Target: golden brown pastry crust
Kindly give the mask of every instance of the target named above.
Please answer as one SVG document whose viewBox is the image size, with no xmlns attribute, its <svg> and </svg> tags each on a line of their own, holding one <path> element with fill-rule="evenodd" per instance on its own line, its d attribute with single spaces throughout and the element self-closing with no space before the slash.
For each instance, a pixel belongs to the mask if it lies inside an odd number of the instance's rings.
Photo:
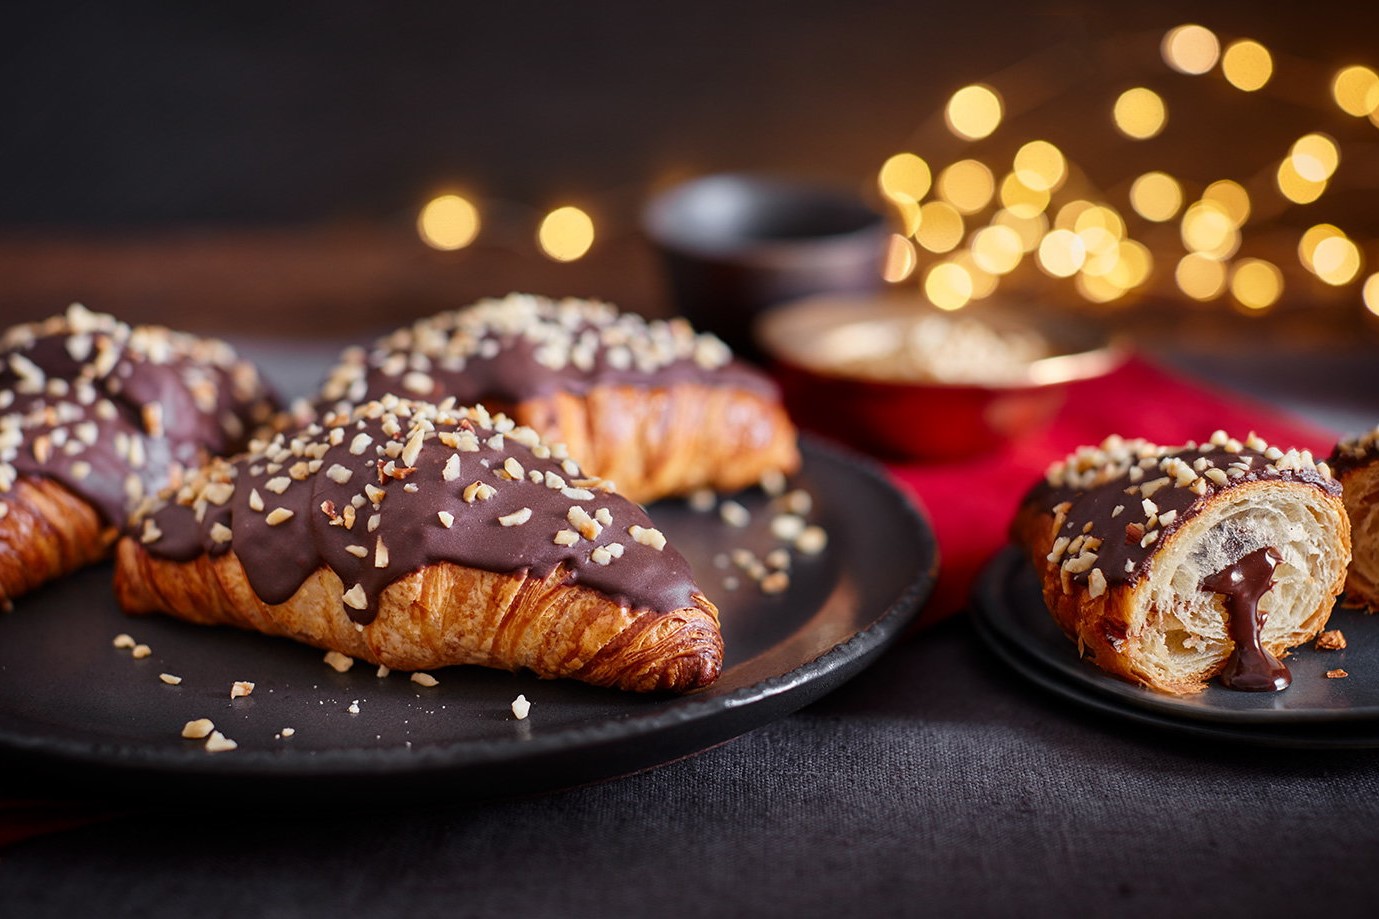
<svg viewBox="0 0 1379 919">
<path fill-rule="evenodd" d="M 584 395 L 561 392 L 511 405 L 509 412 L 517 422 L 535 428 L 544 440 L 563 442 L 578 464 L 615 483 L 620 494 L 640 504 L 702 488 L 727 492 L 754 486 L 769 472 L 793 473 L 800 465 L 795 430 L 781 405 L 750 391 L 682 382 L 667 387 L 597 386 Z"/>
<path fill-rule="evenodd" d="M 225 624 L 285 637 L 400 670 L 423 670 L 464 663 L 513 670 L 526 668 L 545 678 L 568 677 L 596 685 L 636 691 L 687 691 L 711 683 L 719 674 L 723 652 L 716 607 L 699 594 L 694 607 L 664 613 L 631 610 L 593 590 L 564 584 L 567 572 L 559 567 L 544 579 L 521 572 L 502 574 L 440 562 L 401 578 L 383 591 L 375 620 L 360 629 L 343 611 L 343 586 L 334 571 L 319 568 L 286 603 L 268 604 L 257 598 L 234 552 L 179 562 L 156 558 L 128 537 L 118 545 L 115 590 L 121 606 L 130 614 L 163 611 L 200 624 Z"/>
<path fill-rule="evenodd" d="M 1222 623 L 1221 599 L 1201 588 L 1201 578 L 1216 571 L 1220 561 L 1235 562 L 1245 550 L 1225 545 L 1253 527 L 1251 539 L 1284 551 L 1285 559 L 1268 603 L 1272 606 L 1260 645 L 1276 657 L 1314 637 L 1325 625 L 1344 580 L 1350 553 L 1350 529 L 1333 479 L 1308 459 L 1279 472 L 1263 453 L 1255 452 L 1249 481 L 1224 475 L 1228 463 L 1243 456 L 1233 441 L 1233 452 L 1212 452 L 1224 474 L 1220 483 L 1180 466 L 1182 477 L 1158 488 L 1152 499 L 1164 510 L 1175 505 L 1173 525 L 1146 525 L 1140 489 L 1163 473 L 1156 463 L 1131 482 L 1122 455 L 1098 472 L 1093 464 L 1085 466 L 1092 483 L 1082 488 L 1037 486 L 1023 503 L 1011 527 L 1011 535 L 1026 551 L 1040 579 L 1044 601 L 1057 624 L 1100 669 L 1157 691 L 1174 694 L 1198 693 L 1224 668 L 1234 646 Z M 1112 527 L 1084 525 L 1087 504 L 1071 505 L 1099 488 L 1111 496 L 1102 507 L 1120 505 Z M 1093 539 L 1088 550 L 1070 548 L 1068 533 Z M 1097 463 L 1106 462 L 1105 452 L 1083 447 L 1082 457 L 1098 452 Z M 1181 454 L 1189 460 L 1201 455 L 1194 446 Z M 1137 543 L 1157 528 L 1156 537 L 1143 547 Z M 1198 572 L 1203 555 L 1217 559 Z M 1150 444 L 1143 456 L 1163 457 Z M 1085 552 L 1086 566 L 1078 564 L 1076 556 Z"/>
<path fill-rule="evenodd" d="M 1346 584 L 1346 602 L 1373 612 L 1379 612 L 1379 427 L 1363 435 L 1342 440 L 1336 445 L 1329 460 L 1343 488 L 1345 508 L 1351 522 L 1354 550 Z"/>
<path fill-rule="evenodd" d="M 104 523 L 93 506 L 54 480 L 26 476 L 18 479 L 0 505 L 0 608 L 9 608 L 14 598 L 50 580 L 76 571 L 105 557 L 118 532 Z"/>
</svg>

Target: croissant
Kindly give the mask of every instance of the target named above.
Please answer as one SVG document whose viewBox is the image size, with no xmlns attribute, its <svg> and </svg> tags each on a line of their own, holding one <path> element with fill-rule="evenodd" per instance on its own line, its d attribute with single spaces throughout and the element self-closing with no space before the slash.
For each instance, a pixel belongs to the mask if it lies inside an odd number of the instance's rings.
<svg viewBox="0 0 1379 919">
<path fill-rule="evenodd" d="M 1367 434 L 1343 440 L 1334 449 L 1329 462 L 1342 486 L 1344 503 L 1352 526 L 1353 555 L 1345 586 L 1347 601 L 1372 611 L 1379 611 L 1379 427 Z"/>
<path fill-rule="evenodd" d="M 584 474 L 559 444 L 544 444 L 532 429 L 480 407 L 459 407 L 388 398 L 327 416 L 290 437 L 280 432 L 232 461 L 214 460 L 181 488 L 141 508 L 138 531 L 118 546 L 115 586 L 120 605 L 131 614 L 160 611 L 203 624 L 226 624 L 287 637 L 396 669 L 417 670 L 474 663 L 638 691 L 686 691 L 712 683 L 722 668 L 722 643 L 716 607 L 696 587 L 688 564 L 638 506 L 607 489 L 607 482 Z"/>
<path fill-rule="evenodd" d="M 267 421 L 276 404 L 251 364 L 239 360 L 226 344 L 150 326 L 132 327 L 74 304 L 63 315 L 11 328 L 0 339 L 0 551 L 0 606 L 48 581 L 106 557 L 135 502 L 179 479 L 184 469 L 199 465 L 210 454 L 240 448 L 251 428 Z"/>
<path fill-rule="evenodd" d="M 1083 447 L 1054 465 L 1023 501 L 1012 526 L 1012 536 L 1025 547 L 1041 580 L 1044 599 L 1054 619 L 1098 668 L 1166 694 L 1199 693 L 1214 676 L 1235 690 L 1275 690 L 1287 687 L 1291 676 L 1280 658 L 1286 650 L 1313 638 L 1326 624 L 1336 595 L 1341 591 L 1350 554 L 1350 529 L 1337 484 L 1325 463 L 1316 463 L 1307 451 L 1284 452 L 1252 435 L 1242 443 L 1219 431 L 1206 443 L 1168 447 L 1112 437 L 1097 447 Z"/>
<path fill-rule="evenodd" d="M 357 403 L 390 393 L 433 400 L 454 396 L 462 405 L 480 402 L 535 430 L 546 439 L 566 443 L 572 457 L 592 474 L 617 482 L 619 493 L 641 503 L 706 487 L 728 492 L 756 484 L 765 475 L 794 472 L 800 465 L 795 432 L 770 378 L 734 358 L 726 345 L 712 335 L 695 333 L 685 320 L 649 321 L 604 303 L 571 299 L 561 301 L 516 294 L 427 318 L 377 341 L 371 350 L 348 349 L 322 388 L 320 404 Z"/>
</svg>

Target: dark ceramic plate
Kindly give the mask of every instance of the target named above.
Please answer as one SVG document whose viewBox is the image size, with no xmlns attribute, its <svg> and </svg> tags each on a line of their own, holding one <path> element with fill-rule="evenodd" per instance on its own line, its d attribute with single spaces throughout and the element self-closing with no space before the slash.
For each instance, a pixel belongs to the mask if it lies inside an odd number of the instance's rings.
<svg viewBox="0 0 1379 919">
<path fill-rule="evenodd" d="M 753 512 L 751 525 L 740 530 L 674 500 L 652 506 L 651 515 L 694 566 L 701 586 L 720 606 L 727 652 L 723 675 L 713 687 L 685 697 L 643 696 L 473 667 L 436 670 L 440 685 L 425 689 L 398 672 L 382 679 L 364 663 L 341 675 L 322 663 L 322 652 L 291 642 L 228 629 L 208 629 L 161 617 L 129 619 L 118 611 L 109 588 L 110 566 L 97 567 L 23 598 L 12 613 L 0 616 L 0 748 L 6 764 L 35 776 L 76 777 L 87 789 L 138 788 L 159 795 L 192 791 L 231 796 L 332 794 L 343 788 L 368 800 L 420 794 L 465 797 L 520 793 L 581 784 L 647 768 L 705 749 L 803 707 L 858 673 L 897 637 L 928 596 L 936 569 L 936 545 L 928 523 L 873 465 L 849 454 L 806 442 L 804 468 L 793 483 L 814 495 L 813 519 L 829 531 L 829 547 L 817 557 L 795 556 L 790 588 L 781 595 L 765 596 L 747 579 L 733 591 L 723 581 L 738 572 L 718 566 L 714 558 L 737 546 L 763 554 L 772 546 L 766 496 L 753 490 L 738 499 Z M 186 720 L 208 717 L 240 747 L 214 756 L 178 735 Z M 151 646 L 152 655 L 137 661 L 111 642 L 122 631 Z M 509 705 L 521 693 L 532 703 L 529 718 L 516 721 Z M 252 696 L 230 700 L 230 686 L 237 679 L 256 683 Z M 184 678 L 176 687 L 159 682 L 164 671 Z"/>
<path fill-rule="evenodd" d="M 1286 659 L 1294 678 L 1292 687 L 1281 693 L 1256 694 L 1231 691 L 1214 684 L 1197 696 L 1180 698 L 1158 694 L 1107 675 L 1077 656 L 1075 645 L 1065 637 L 1046 611 L 1035 573 L 1017 549 L 1007 547 L 992 560 L 978 584 L 973 603 L 974 618 L 981 634 L 999 655 L 1028 678 L 1064 696 L 1103 711 L 1178 730 L 1274 745 L 1356 747 L 1379 746 L 1379 620 L 1340 605 L 1334 612 L 1329 627 L 1343 629 L 1349 643 L 1345 651 L 1325 652 L 1303 645 Z M 1342 668 L 1352 675 L 1344 679 L 1327 679 L 1325 672 Z"/>
</svg>

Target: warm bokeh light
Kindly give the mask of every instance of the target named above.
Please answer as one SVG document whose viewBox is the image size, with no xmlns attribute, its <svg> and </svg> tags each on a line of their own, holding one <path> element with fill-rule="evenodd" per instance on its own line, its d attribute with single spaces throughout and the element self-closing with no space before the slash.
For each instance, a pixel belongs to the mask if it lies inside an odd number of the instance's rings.
<svg viewBox="0 0 1379 919">
<path fill-rule="evenodd" d="M 1225 265 L 1219 261 L 1198 253 L 1191 253 L 1180 259 L 1175 270 L 1175 281 L 1181 291 L 1194 299 L 1201 301 L 1208 301 L 1220 296 L 1226 286 L 1227 271 Z"/>
<path fill-rule="evenodd" d="M 457 250 L 468 246 L 477 236 L 480 226 L 479 214 L 474 205 L 465 198 L 452 194 L 447 194 L 432 199 L 420 211 L 417 222 L 418 235 L 426 245 L 439 250 L 448 251 Z"/>
<path fill-rule="evenodd" d="M 1038 246 L 1049 226 L 1047 216 L 1041 212 L 1028 217 L 1012 210 L 1004 209 L 997 212 L 992 219 L 992 225 L 1006 227 L 1014 231 L 1019 238 L 1023 252 L 1028 253 L 1033 252 Z"/>
<path fill-rule="evenodd" d="M 1180 233 L 1183 244 L 1189 251 L 1204 254 L 1216 259 L 1226 258 L 1233 254 L 1239 246 L 1240 236 L 1230 215 L 1219 205 L 1212 201 L 1199 201 L 1190 206 L 1184 213 L 1181 224 Z"/>
<path fill-rule="evenodd" d="M 985 272 L 995 275 L 1005 275 L 1018 266 L 1025 252 L 1024 244 L 1019 233 L 1013 227 L 994 224 L 978 231 L 973 235 L 971 243 L 972 258 L 976 266 Z"/>
<path fill-rule="evenodd" d="M 1276 174 L 1276 185 L 1285 198 L 1297 204 L 1308 204 L 1317 200 L 1326 189 L 1326 183 L 1308 180 L 1297 172 L 1291 157 L 1281 161 Z"/>
<path fill-rule="evenodd" d="M 1321 240 L 1314 249 L 1312 260 L 1312 269 L 1318 278 L 1328 284 L 1336 286 L 1347 284 L 1359 274 L 1362 266 L 1361 254 L 1354 242 L 1343 236 L 1333 236 Z"/>
<path fill-rule="evenodd" d="M 1365 306 L 1374 316 L 1379 316 L 1379 273 L 1369 275 L 1364 284 L 1362 295 Z"/>
<path fill-rule="evenodd" d="M 930 201 L 920 207 L 921 218 L 918 230 L 914 235 L 915 240 L 928 251 L 936 253 L 945 253 L 950 251 L 960 243 L 965 231 L 962 215 L 951 205 L 941 201 Z"/>
<path fill-rule="evenodd" d="M 1280 269 L 1270 262 L 1260 259 L 1246 258 L 1239 261 L 1232 272 L 1230 280 L 1230 292 L 1241 306 L 1251 310 L 1263 310 L 1273 305 L 1281 296 L 1283 289 L 1283 275 Z"/>
<path fill-rule="evenodd" d="M 593 221 L 585 212 L 575 206 L 564 206 L 551 211 L 541 222 L 538 232 L 538 242 L 543 252 L 552 259 L 558 261 L 574 261 L 585 255 L 593 245 L 595 233 Z"/>
<path fill-rule="evenodd" d="M 878 186 L 884 196 L 896 203 L 915 203 L 921 201 L 931 188 L 931 172 L 927 162 L 914 153 L 902 152 L 894 155 L 887 159 L 878 174 Z"/>
<path fill-rule="evenodd" d="M 1248 193 L 1244 187 L 1233 180 L 1223 179 L 1209 184 L 1202 194 L 1202 201 L 1217 205 L 1229 218 L 1236 228 L 1241 227 L 1247 220 L 1251 211 L 1251 203 Z"/>
<path fill-rule="evenodd" d="M 1178 212 L 1182 205 L 1182 188 L 1175 179 L 1164 172 L 1154 171 L 1139 176 L 1132 185 L 1130 192 L 1130 203 L 1135 212 L 1145 219 L 1155 222 L 1164 222 L 1170 220 Z"/>
<path fill-rule="evenodd" d="M 1166 123 L 1167 113 L 1165 104 L 1160 96 L 1152 90 L 1144 87 L 1137 87 L 1125 91 L 1116 100 L 1113 111 L 1113 116 L 1116 127 L 1124 134 L 1132 139 L 1141 140 L 1152 138 L 1162 131 Z"/>
<path fill-rule="evenodd" d="M 1099 228 L 1107 230 L 1115 239 L 1123 239 L 1126 235 L 1126 227 L 1123 219 L 1115 209 L 1103 204 L 1094 204 L 1078 211 L 1072 223 L 1073 232 L 1080 233 L 1090 228 Z"/>
<path fill-rule="evenodd" d="M 917 265 L 917 256 L 914 246 L 907 237 L 892 233 L 889 240 L 883 270 L 883 279 L 890 283 L 897 283 L 905 280 L 912 275 Z"/>
<path fill-rule="evenodd" d="M 953 94 L 945 110 L 945 120 L 950 130 L 959 137 L 970 140 L 979 140 L 992 134 L 999 125 L 1003 114 L 1003 105 L 1000 97 L 992 87 L 977 84 L 964 87 Z"/>
<path fill-rule="evenodd" d="M 1103 277 L 1110 274 L 1119 260 L 1119 239 L 1103 227 L 1091 226 L 1077 233 L 1078 238 L 1082 240 L 1086 256 L 1080 272 L 1093 277 Z"/>
<path fill-rule="evenodd" d="M 1082 268 L 1086 258 L 1086 249 L 1083 241 L 1074 231 L 1063 229 L 1056 229 L 1049 232 L 1041 241 L 1038 251 L 1038 263 L 1041 269 L 1051 276 L 1063 278 L 1072 276 Z"/>
<path fill-rule="evenodd" d="M 1356 117 L 1365 117 L 1379 110 L 1379 74 L 1367 67 L 1361 66 L 1351 66 L 1343 69 L 1336 74 L 1331 86 L 1332 96 L 1337 105 L 1346 113 Z"/>
<path fill-rule="evenodd" d="M 978 300 L 983 299 L 993 294 L 999 285 L 999 278 L 995 275 L 984 270 L 976 264 L 972 254 L 968 251 L 960 251 L 954 255 L 951 261 L 967 273 L 971 283 L 971 300 Z"/>
<path fill-rule="evenodd" d="M 1109 283 L 1126 290 L 1138 287 L 1147 281 L 1152 271 L 1153 259 L 1151 252 L 1145 245 L 1135 240 L 1124 240 L 1119 243 L 1119 257 L 1115 266 L 1105 278 Z"/>
<path fill-rule="evenodd" d="M 956 263 L 945 261 L 936 264 L 929 269 L 924 281 L 924 289 L 926 296 L 936 307 L 946 310 L 957 310 L 966 305 L 972 298 L 973 288 L 972 278 L 965 269 Z"/>
<path fill-rule="evenodd" d="M 1315 272 L 1314 263 L 1314 254 L 1319 243 L 1326 239 L 1334 237 L 1344 237 L 1345 233 L 1332 224 L 1317 224 L 1304 231 L 1300 239 L 1298 250 L 1298 257 L 1303 266 L 1309 270 Z"/>
<path fill-rule="evenodd" d="M 1316 132 L 1302 137 L 1294 143 L 1290 151 L 1289 160 L 1295 172 L 1306 181 L 1314 183 L 1323 183 L 1331 177 L 1339 164 L 1339 151 L 1334 141 L 1325 135 Z"/>
<path fill-rule="evenodd" d="M 1260 43 L 1246 38 L 1234 42 L 1225 49 L 1221 59 L 1223 74 L 1232 85 L 1243 91 L 1250 92 L 1257 91 L 1267 84 L 1273 73 L 1273 61 L 1270 52 Z"/>
<path fill-rule="evenodd" d="M 1186 24 L 1171 29 L 1161 42 L 1161 54 L 1165 62 L 1174 69 L 1185 74 L 1198 75 L 1209 72 L 1216 63 L 1220 53 L 1220 44 L 1215 34 L 1205 27 L 1194 24 Z"/>
<path fill-rule="evenodd" d="M 913 236 L 917 231 L 922 220 L 921 207 L 915 200 L 894 198 L 890 200 L 894 208 L 901 228 L 905 236 Z"/>
<path fill-rule="evenodd" d="M 1004 210 L 1024 218 L 1031 218 L 1043 212 L 1051 200 L 1050 191 L 1032 189 L 1024 184 L 1015 172 L 1006 175 L 1001 184 L 999 198 Z"/>
<path fill-rule="evenodd" d="M 1065 157 L 1057 147 L 1048 141 L 1036 140 L 1024 144 L 1017 152 L 1013 161 L 1014 173 L 1023 185 L 1034 191 L 1049 192 L 1059 188 L 1067 175 L 1067 165 Z"/>
<path fill-rule="evenodd" d="M 1094 303 L 1109 303 L 1124 296 L 1126 289 L 1118 286 L 1110 281 L 1107 277 L 1079 273 L 1075 280 L 1075 287 L 1081 296 Z"/>
<path fill-rule="evenodd" d="M 940 173 L 936 185 L 936 192 L 939 198 L 949 203 L 962 214 L 975 214 L 988 205 L 994 195 L 994 178 L 989 168 L 977 160 L 967 159 L 952 163 Z"/>
<path fill-rule="evenodd" d="M 1096 206 L 1092 202 L 1081 199 L 1077 199 L 1060 206 L 1054 218 L 1053 224 L 1055 228 L 1060 229 L 1075 230 L 1077 221 L 1081 215 Z"/>
</svg>

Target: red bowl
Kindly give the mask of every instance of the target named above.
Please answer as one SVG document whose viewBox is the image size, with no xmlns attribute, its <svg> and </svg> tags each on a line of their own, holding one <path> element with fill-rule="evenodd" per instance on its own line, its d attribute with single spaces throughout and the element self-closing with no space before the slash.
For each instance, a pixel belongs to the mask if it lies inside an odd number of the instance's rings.
<svg viewBox="0 0 1379 919">
<path fill-rule="evenodd" d="M 970 315 L 997 330 L 1035 332 L 1048 344 L 1050 355 L 1005 369 L 998 380 L 950 382 L 896 380 L 832 369 L 841 346 L 853 367 L 870 347 L 891 348 L 908 323 L 937 311 L 913 299 L 890 296 L 846 298 L 832 297 L 806 299 L 771 310 L 756 323 L 757 344 L 770 358 L 792 416 L 801 426 L 838 438 L 867 451 L 889 457 L 931 461 L 956 460 L 992 451 L 1044 429 L 1063 405 L 1070 382 L 1104 376 L 1124 361 L 1129 349 L 1091 325 L 1067 320 L 1037 321 L 999 306 L 983 304 Z M 963 375 L 980 377 L 980 368 Z"/>
</svg>

